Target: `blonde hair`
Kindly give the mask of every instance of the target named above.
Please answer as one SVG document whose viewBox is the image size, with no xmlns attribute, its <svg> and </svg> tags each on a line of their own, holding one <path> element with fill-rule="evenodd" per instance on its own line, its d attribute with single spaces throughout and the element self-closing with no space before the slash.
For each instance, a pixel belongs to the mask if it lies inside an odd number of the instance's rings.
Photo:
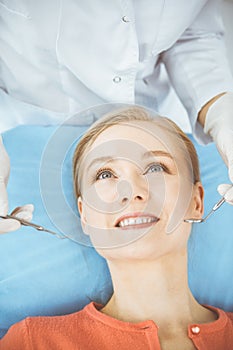
<svg viewBox="0 0 233 350">
<path fill-rule="evenodd" d="M 142 107 L 136 106 L 133 106 L 122 109 L 120 109 L 105 115 L 94 123 L 81 138 L 75 150 L 73 158 L 73 170 L 74 190 L 77 199 L 81 194 L 81 180 L 82 176 L 81 167 L 85 155 L 99 135 L 105 130 L 111 126 L 133 121 L 148 121 L 153 123 L 165 130 L 181 138 L 188 152 L 191 161 L 193 182 L 194 184 L 200 180 L 200 174 L 198 157 L 194 146 L 190 139 L 186 135 L 174 122 L 167 118 L 156 115 L 152 115 L 153 112 L 148 111 Z"/>
</svg>

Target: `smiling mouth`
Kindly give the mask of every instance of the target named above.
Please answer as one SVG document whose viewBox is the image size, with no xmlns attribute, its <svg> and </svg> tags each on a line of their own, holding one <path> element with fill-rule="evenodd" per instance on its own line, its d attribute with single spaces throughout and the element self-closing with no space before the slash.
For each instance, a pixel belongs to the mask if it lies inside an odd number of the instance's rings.
<svg viewBox="0 0 233 350">
<path fill-rule="evenodd" d="M 128 217 L 121 220 L 116 224 L 116 227 L 125 228 L 123 229 L 132 228 L 139 228 L 148 227 L 158 222 L 159 220 L 159 218 L 152 216 L 139 216 L 135 217 Z"/>
</svg>

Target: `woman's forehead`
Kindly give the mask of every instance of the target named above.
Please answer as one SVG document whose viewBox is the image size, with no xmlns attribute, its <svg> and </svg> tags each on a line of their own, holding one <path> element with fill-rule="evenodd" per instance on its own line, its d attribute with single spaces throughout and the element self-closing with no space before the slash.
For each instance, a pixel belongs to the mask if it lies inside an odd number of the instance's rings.
<svg viewBox="0 0 233 350">
<path fill-rule="evenodd" d="M 126 145 L 132 142 L 132 146 L 136 144 L 146 149 L 151 149 L 155 147 L 164 150 L 168 151 L 170 147 L 174 152 L 174 137 L 168 131 L 164 130 L 155 123 L 151 121 L 132 121 L 114 125 L 109 127 L 102 132 L 96 139 L 91 146 L 90 151 L 104 143 L 106 147 L 111 145 L 124 144 Z M 110 141 L 115 141 L 114 143 Z"/>
<path fill-rule="evenodd" d="M 85 168 L 89 169 L 93 164 L 97 166 L 100 164 L 106 163 L 110 161 L 122 159 L 132 161 L 140 164 L 141 160 L 156 156 L 168 157 L 176 162 L 181 163 L 183 159 L 182 144 L 179 144 L 178 139 L 166 130 L 159 127 L 153 122 L 148 121 L 134 121 L 129 123 L 123 123 L 112 126 L 104 130 L 95 140 L 85 155 L 84 160 Z"/>
</svg>

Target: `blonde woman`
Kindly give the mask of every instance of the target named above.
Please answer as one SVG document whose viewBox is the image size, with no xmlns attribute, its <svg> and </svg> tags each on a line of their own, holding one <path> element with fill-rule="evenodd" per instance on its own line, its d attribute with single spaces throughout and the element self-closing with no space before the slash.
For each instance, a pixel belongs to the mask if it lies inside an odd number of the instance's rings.
<svg viewBox="0 0 233 350">
<path fill-rule="evenodd" d="M 75 151 L 73 168 L 75 193 L 84 233 L 89 235 L 95 248 L 106 260 L 111 274 L 114 293 L 106 305 L 99 305 L 93 302 L 86 306 L 82 311 L 65 316 L 28 318 L 12 327 L 0 343 L 0 350 L 11 349 L 23 350 L 36 349 L 65 349 L 69 350 L 110 349 L 140 349 L 185 350 L 198 349 L 231 350 L 233 341 L 233 315 L 212 306 L 200 305 L 193 296 L 189 288 L 187 274 L 187 243 L 192 225 L 183 221 L 188 218 L 201 218 L 203 214 L 203 198 L 204 192 L 200 179 L 198 160 L 194 147 L 191 142 L 179 128 L 168 119 L 152 115 L 142 108 L 133 107 L 117 111 L 100 119 L 83 136 Z"/>
</svg>

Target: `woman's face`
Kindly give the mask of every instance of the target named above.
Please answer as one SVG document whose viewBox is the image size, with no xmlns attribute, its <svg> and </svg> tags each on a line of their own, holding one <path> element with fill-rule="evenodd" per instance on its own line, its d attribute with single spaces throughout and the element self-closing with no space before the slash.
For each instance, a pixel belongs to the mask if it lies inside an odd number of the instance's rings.
<svg viewBox="0 0 233 350">
<path fill-rule="evenodd" d="M 186 249 L 187 240 L 190 232 L 190 224 L 184 223 L 184 219 L 189 217 L 200 218 L 203 212 L 203 189 L 200 183 L 193 185 L 191 163 L 188 152 L 185 148 L 183 141 L 159 127 L 155 123 L 142 121 L 133 121 L 112 126 L 102 132 L 96 139 L 87 153 L 83 162 L 83 176 L 81 183 L 82 198 L 78 197 L 78 206 L 80 213 L 84 232 L 90 235 L 93 244 L 99 253 L 109 259 L 119 257 L 132 258 L 136 259 L 155 258 L 162 255 Z"/>
</svg>

